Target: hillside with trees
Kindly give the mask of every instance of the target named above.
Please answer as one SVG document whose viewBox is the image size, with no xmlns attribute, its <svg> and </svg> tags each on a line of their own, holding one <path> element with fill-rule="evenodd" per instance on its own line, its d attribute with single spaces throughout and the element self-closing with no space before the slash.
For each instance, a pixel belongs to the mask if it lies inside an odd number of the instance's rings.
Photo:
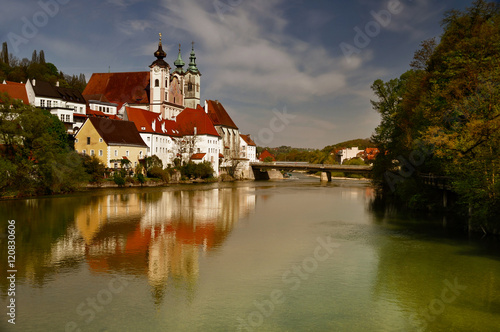
<svg viewBox="0 0 500 332">
<path fill-rule="evenodd" d="M 79 75 L 68 75 L 59 70 L 55 65 L 49 62 L 46 62 L 44 50 L 40 50 L 38 53 L 35 49 L 32 54 L 31 60 L 27 58 L 19 59 L 8 52 L 8 44 L 4 41 L 0 55 L 0 83 L 4 81 L 25 82 L 29 79 L 33 79 L 46 81 L 54 85 L 58 80 L 61 87 L 65 87 L 77 89 L 81 92 L 85 89 L 86 81 L 84 74 L 80 73 Z"/>
<path fill-rule="evenodd" d="M 322 149 L 293 148 L 289 146 L 281 146 L 276 148 L 262 147 L 257 147 L 257 154 L 260 154 L 262 151 L 267 150 L 273 153 L 277 161 L 288 161 L 307 162 L 319 164 L 336 164 L 335 157 L 335 152 L 340 149 L 358 147 L 361 151 L 369 147 L 375 147 L 375 144 L 369 139 L 353 139 L 355 140 L 350 140 L 331 145 L 326 146 Z"/>
<path fill-rule="evenodd" d="M 381 122 L 372 138 L 381 153 L 377 156 L 374 166 L 375 184 L 384 197 L 400 201 L 413 208 L 428 209 L 437 206 L 433 190 L 423 184 L 422 175 L 430 173 L 446 180 L 458 197 L 458 201 L 454 208 L 465 215 L 469 215 L 474 227 L 485 232 L 500 232 L 500 182 L 498 178 L 500 169 L 500 4 L 493 2 L 476 0 L 471 7 L 463 11 L 454 10 L 446 13 L 442 23 L 444 31 L 439 42 L 434 39 L 424 41 L 416 52 L 410 69 L 398 78 L 387 81 L 377 80 L 373 83 L 372 88 L 377 98 L 372 102 L 374 109 L 381 114 Z"/>
</svg>

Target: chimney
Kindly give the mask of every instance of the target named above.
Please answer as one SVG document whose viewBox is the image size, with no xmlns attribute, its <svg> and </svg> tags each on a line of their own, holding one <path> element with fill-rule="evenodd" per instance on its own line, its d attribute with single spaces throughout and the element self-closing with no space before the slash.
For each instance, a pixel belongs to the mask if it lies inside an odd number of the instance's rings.
<svg viewBox="0 0 500 332">
<path fill-rule="evenodd" d="M 7 84 L 5 78 L 2 83 L 3 84 Z"/>
<path fill-rule="evenodd" d="M 208 102 L 209 101 L 205 100 L 205 106 L 204 104 L 205 108 L 205 113 L 209 114 L 208 113 Z"/>
<path fill-rule="evenodd" d="M 59 81 L 56 81 L 56 87 L 59 87 Z"/>
</svg>

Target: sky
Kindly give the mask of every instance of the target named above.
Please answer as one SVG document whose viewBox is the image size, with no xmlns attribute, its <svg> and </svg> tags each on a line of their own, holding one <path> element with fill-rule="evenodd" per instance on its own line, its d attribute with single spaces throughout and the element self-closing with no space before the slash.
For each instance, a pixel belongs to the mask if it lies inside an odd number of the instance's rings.
<svg viewBox="0 0 500 332">
<path fill-rule="evenodd" d="M 201 77 L 201 100 L 220 100 L 242 133 L 251 135 L 257 145 L 274 147 L 282 145 L 305 148 L 319 148 L 355 138 L 369 138 L 380 121 L 378 113 L 372 109 L 370 100 L 375 98 L 370 86 L 377 79 L 387 80 L 398 77 L 408 69 L 414 53 L 422 41 L 442 34 L 441 22 L 447 10 L 468 8 L 473 0 L 238 0 L 28 0 L 3 0 L 0 15 L 0 42 L 7 41 L 10 53 L 18 57 L 31 59 L 32 50 L 44 50 L 46 61 L 53 63 L 67 75 L 84 73 L 88 81 L 93 73 L 105 72 L 148 71 L 158 44 L 158 33 L 162 32 L 162 45 L 167 54 L 166 61 L 173 67 L 181 43 L 182 58 L 187 65 L 193 41 Z"/>
</svg>

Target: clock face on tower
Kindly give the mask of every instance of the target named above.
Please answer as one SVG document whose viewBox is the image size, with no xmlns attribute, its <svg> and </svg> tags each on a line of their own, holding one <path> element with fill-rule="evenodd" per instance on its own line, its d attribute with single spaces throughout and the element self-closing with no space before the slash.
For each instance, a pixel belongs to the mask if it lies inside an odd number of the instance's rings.
<svg viewBox="0 0 500 332">
<path fill-rule="evenodd" d="M 160 69 L 157 65 L 156 67 L 155 65 L 154 70 L 157 74 L 158 73 Z"/>
</svg>

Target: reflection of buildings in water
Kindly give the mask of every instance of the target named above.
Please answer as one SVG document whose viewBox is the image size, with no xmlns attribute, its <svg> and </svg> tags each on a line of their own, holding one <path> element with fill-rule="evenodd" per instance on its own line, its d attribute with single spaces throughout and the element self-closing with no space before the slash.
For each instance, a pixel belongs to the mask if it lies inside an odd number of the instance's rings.
<svg viewBox="0 0 500 332">
<path fill-rule="evenodd" d="M 145 205 L 140 195 L 129 194 L 127 195 L 112 195 L 97 197 L 76 212 L 75 217 L 75 223 L 82 236 L 87 244 L 92 244 L 93 239 L 103 226 L 109 223 L 116 222 L 123 222 L 124 220 L 137 219 L 143 215 L 145 209 Z"/>
<path fill-rule="evenodd" d="M 169 191 L 143 194 L 114 195 L 98 197 L 75 213 L 75 228 L 68 228 L 68 234 L 53 245 L 52 259 L 54 263 L 72 256 L 85 257 L 91 271 L 107 273 L 111 270 L 147 276 L 157 303 L 161 302 L 169 277 L 185 283 L 187 289 L 192 289 L 198 279 L 200 249 L 206 253 L 221 246 L 237 221 L 255 210 L 255 196 L 252 188 L 221 188 L 211 190 Z"/>
</svg>

